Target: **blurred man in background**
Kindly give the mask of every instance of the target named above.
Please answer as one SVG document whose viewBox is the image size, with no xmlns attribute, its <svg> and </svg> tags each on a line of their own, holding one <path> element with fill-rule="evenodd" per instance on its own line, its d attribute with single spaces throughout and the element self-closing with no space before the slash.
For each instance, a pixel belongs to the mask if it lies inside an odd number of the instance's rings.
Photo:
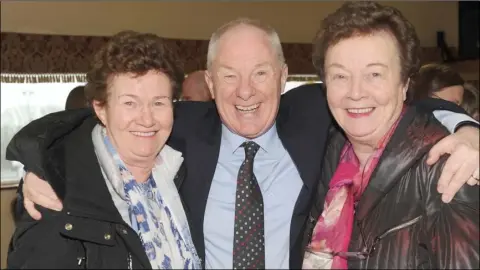
<svg viewBox="0 0 480 270">
<path fill-rule="evenodd" d="M 67 98 L 65 106 L 65 110 L 67 110 L 83 108 L 87 107 L 87 103 L 84 92 L 84 86 L 78 86 L 73 89 L 72 89 Z"/>
<path fill-rule="evenodd" d="M 198 70 L 190 73 L 184 81 L 182 87 L 181 100 L 190 101 L 211 101 L 212 99 L 207 85 L 205 79 L 205 74 L 204 70 Z"/>
</svg>

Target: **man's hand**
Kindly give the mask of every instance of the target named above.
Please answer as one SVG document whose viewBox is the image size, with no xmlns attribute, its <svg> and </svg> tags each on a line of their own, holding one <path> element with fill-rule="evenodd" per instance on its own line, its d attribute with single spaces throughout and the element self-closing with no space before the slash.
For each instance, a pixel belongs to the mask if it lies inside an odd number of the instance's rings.
<svg viewBox="0 0 480 270">
<path fill-rule="evenodd" d="M 24 200 L 24 206 L 27 211 L 32 218 L 36 220 L 40 220 L 42 216 L 40 212 L 35 208 L 35 203 L 46 208 L 58 211 L 62 210 L 63 206 L 61 202 L 56 195 L 49 183 L 41 179 L 34 174 L 27 172 L 24 178 L 24 183 L 22 188 Z"/>
<path fill-rule="evenodd" d="M 446 162 L 440 178 L 438 182 L 438 192 L 442 194 L 442 200 L 446 203 L 450 202 L 454 196 L 465 183 L 473 186 L 479 184 L 479 169 L 480 155 L 479 148 L 480 132 L 478 128 L 470 127 L 466 126 L 461 128 L 453 134 L 446 137 L 433 146 L 429 153 L 427 164 L 432 165 L 437 162 L 440 156 L 447 153 L 451 155 Z"/>
</svg>

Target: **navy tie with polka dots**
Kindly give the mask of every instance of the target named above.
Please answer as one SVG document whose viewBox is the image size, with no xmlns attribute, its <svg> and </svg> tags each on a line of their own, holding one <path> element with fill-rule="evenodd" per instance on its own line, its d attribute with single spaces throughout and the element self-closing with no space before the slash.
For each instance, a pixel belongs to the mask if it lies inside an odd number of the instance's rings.
<svg viewBox="0 0 480 270">
<path fill-rule="evenodd" d="M 240 145 L 245 148 L 245 159 L 240 168 L 237 181 L 235 208 L 234 242 L 233 247 L 233 269 L 265 269 L 265 252 L 264 229 L 264 214 L 263 197 L 256 178 L 253 172 L 253 166 L 254 158 L 260 146 L 251 140 Z"/>
</svg>

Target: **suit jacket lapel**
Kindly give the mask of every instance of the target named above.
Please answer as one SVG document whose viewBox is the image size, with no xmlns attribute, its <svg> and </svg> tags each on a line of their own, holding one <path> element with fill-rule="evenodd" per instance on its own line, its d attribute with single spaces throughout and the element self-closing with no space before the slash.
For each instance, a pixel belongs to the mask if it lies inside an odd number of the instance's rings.
<svg viewBox="0 0 480 270">
<path fill-rule="evenodd" d="M 290 121 L 290 107 L 281 107 L 277 117 L 277 129 L 280 140 L 291 157 L 297 168 L 304 184 L 309 190 L 315 188 L 316 184 L 315 171 L 318 164 L 310 158 L 309 154 L 314 146 L 314 144 L 310 135 L 305 129 L 307 128 L 302 121 Z"/>
<path fill-rule="evenodd" d="M 326 139 L 322 139 L 320 134 L 316 134 L 313 129 L 308 127 L 308 121 L 302 121 L 296 117 L 292 118 L 290 106 L 281 106 L 276 120 L 278 133 L 279 137 L 298 170 L 304 185 L 297 200 L 292 217 L 290 233 L 290 248 L 297 248 L 298 237 L 304 232 L 305 225 L 313 200 L 313 195 L 316 190 L 318 183 L 324 146 Z M 325 131 L 329 128 L 326 126 Z M 328 133 L 325 132 L 324 137 Z"/>
<path fill-rule="evenodd" d="M 192 136 L 186 143 L 185 160 L 187 168 L 187 178 L 188 184 L 184 183 L 181 188 L 183 199 L 186 205 L 186 211 L 191 218 L 192 224 L 191 228 L 193 240 L 197 248 L 200 257 L 203 261 L 205 257 L 205 252 L 203 228 L 204 218 L 208 196 L 218 160 L 221 140 L 221 122 L 215 106 L 211 106 L 208 110 L 203 119 L 194 130 L 196 136 Z"/>
</svg>

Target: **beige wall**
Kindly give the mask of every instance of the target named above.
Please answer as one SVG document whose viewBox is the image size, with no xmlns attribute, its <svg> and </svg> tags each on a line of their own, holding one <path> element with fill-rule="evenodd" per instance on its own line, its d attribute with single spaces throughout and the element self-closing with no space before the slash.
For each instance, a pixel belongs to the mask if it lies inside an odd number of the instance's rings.
<svg viewBox="0 0 480 270">
<path fill-rule="evenodd" d="M 248 16 L 258 18 L 277 28 L 283 42 L 310 42 L 321 19 L 340 6 L 342 2 L 302 2 L 298 1 L 282 2 L 197 2 L 123 1 L 119 2 L 111 1 L 1 1 L 1 31 L 35 33 L 84 35 L 109 35 L 120 30 L 129 29 L 153 32 L 165 37 L 176 38 L 201 39 L 208 39 L 211 33 L 224 22 L 240 16 Z M 416 27 L 423 46 L 436 46 L 436 31 L 441 30 L 445 31 L 448 44 L 456 47 L 458 38 L 457 2 L 424 2 L 409 1 L 405 2 L 383 2 L 398 7 Z"/>
<path fill-rule="evenodd" d="M 10 204 L 12 200 L 16 195 L 16 189 L 2 189 L 0 194 L 1 202 L 1 208 L 0 212 L 1 218 L 1 242 L 0 251 L 1 267 L 3 270 L 6 266 L 6 260 L 8 247 L 10 240 L 12 234 L 14 229 L 14 225 L 10 210 Z"/>
</svg>

